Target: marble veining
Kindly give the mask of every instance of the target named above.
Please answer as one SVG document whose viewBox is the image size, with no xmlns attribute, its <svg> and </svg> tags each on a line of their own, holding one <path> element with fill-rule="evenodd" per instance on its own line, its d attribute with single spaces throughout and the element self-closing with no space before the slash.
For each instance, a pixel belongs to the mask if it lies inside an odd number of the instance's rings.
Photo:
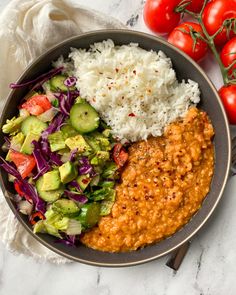
<svg viewBox="0 0 236 295">
<path fill-rule="evenodd" d="M 131 17 L 126 23 L 127 26 L 134 27 L 137 23 L 139 18 L 139 14 L 133 14 Z"/>
<path fill-rule="evenodd" d="M 179 271 L 175 272 L 165 266 L 168 256 L 140 266 L 125 268 L 106 268 L 94 267 L 76 263 L 64 265 L 40 264 L 31 259 L 24 256 L 15 256 L 7 251 L 0 241 L 0 295 L 13 295 L 17 294 L 32 295 L 63 295 L 67 294 L 74 295 L 164 295 L 236 295 L 236 283 L 235 279 L 236 271 L 236 236 L 235 232 L 236 218 L 235 210 L 236 206 L 236 184 L 235 179 L 230 179 L 226 191 L 222 200 L 208 223 L 195 237 Z M 149 32 L 144 23 L 142 15 L 144 0 L 77 0 L 80 3 L 119 19 L 131 29 Z M 222 83 L 219 70 L 210 54 L 207 59 L 200 64 L 218 88 Z M 7 4 L 10 0 L 0 0 L 0 10 Z M 236 134 L 235 130 L 231 131 Z"/>
</svg>

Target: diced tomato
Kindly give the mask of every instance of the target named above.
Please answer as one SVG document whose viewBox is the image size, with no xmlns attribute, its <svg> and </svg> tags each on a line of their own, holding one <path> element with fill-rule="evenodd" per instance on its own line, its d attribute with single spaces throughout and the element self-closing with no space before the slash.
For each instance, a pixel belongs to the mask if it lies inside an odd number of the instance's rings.
<svg viewBox="0 0 236 295">
<path fill-rule="evenodd" d="M 35 115 L 39 115 L 43 113 L 51 108 L 51 104 L 46 95 L 35 95 L 22 104 L 21 108 L 23 108 L 27 110 L 30 114 Z"/>
<path fill-rule="evenodd" d="M 123 144 L 118 143 L 114 146 L 113 153 L 113 158 L 116 164 L 120 167 L 124 166 L 124 165 L 128 159 L 128 153 L 127 153 L 122 145 Z"/>
<path fill-rule="evenodd" d="M 36 222 L 40 220 L 44 220 L 45 218 L 45 216 L 40 212 L 36 212 L 34 213 L 30 216 L 30 220 L 29 218 L 31 224 L 33 225 L 37 223 Z"/>
<path fill-rule="evenodd" d="M 10 158 L 12 162 L 16 165 L 17 169 L 21 175 L 23 179 L 27 177 L 31 172 L 34 168 L 36 164 L 36 162 L 33 156 L 24 154 L 16 151 L 11 150 L 10 153 Z"/>
</svg>

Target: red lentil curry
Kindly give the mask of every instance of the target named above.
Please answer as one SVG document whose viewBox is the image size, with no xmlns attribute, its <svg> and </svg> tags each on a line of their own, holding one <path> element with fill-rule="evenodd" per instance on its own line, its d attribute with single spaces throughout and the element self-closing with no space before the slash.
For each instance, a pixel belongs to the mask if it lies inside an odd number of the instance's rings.
<svg viewBox="0 0 236 295">
<path fill-rule="evenodd" d="M 187 223 L 193 215 L 201 206 L 203 200 L 209 191 L 214 167 L 214 153 L 212 139 L 214 132 L 212 125 L 206 113 L 195 108 L 191 108 L 183 119 L 169 125 L 166 129 L 163 136 L 149 139 L 132 144 L 129 150 L 129 159 L 121 177 L 121 183 L 116 186 L 117 196 L 111 214 L 101 219 L 97 227 L 86 233 L 81 239 L 82 243 L 94 249 L 112 252 L 121 252 L 135 250 L 146 245 L 160 241 L 173 234 Z"/>
</svg>

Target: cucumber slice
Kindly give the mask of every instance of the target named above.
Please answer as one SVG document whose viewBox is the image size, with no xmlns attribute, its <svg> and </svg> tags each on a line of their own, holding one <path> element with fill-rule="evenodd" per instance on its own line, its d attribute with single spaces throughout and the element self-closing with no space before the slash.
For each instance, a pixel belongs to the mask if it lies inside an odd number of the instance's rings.
<svg viewBox="0 0 236 295">
<path fill-rule="evenodd" d="M 63 75 L 57 75 L 55 76 L 51 79 L 49 83 L 50 83 L 50 87 L 51 91 L 56 91 L 60 90 L 61 91 L 66 92 L 68 91 L 68 87 L 66 85 L 65 87 L 64 81 L 65 81 L 67 77 Z M 69 87 L 69 91 L 70 90 L 75 90 L 75 87 Z"/>
<path fill-rule="evenodd" d="M 38 135 L 42 134 L 40 133 L 45 130 L 48 126 L 45 122 L 40 121 L 36 116 L 29 116 L 22 122 L 21 129 L 22 132 L 25 136 L 29 134 L 29 133 L 33 133 Z"/>
<path fill-rule="evenodd" d="M 36 184 L 36 188 L 40 197 L 45 201 L 48 202 L 53 202 L 57 200 L 61 197 L 64 192 L 64 188 L 62 185 L 59 189 L 50 191 L 46 191 L 42 190 L 43 182 L 43 177 L 41 177 L 37 180 Z"/>
<path fill-rule="evenodd" d="M 95 109 L 90 105 L 87 103 L 78 103 L 80 104 L 75 104 L 71 109 L 70 114 L 70 118 L 71 124 L 76 130 L 82 134 L 91 132 L 97 129 L 99 125 L 99 116 Z"/>
</svg>

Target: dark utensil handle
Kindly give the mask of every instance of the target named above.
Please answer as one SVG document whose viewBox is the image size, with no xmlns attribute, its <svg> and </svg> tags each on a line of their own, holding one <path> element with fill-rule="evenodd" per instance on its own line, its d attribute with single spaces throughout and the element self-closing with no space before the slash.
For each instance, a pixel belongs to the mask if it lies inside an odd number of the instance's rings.
<svg viewBox="0 0 236 295">
<path fill-rule="evenodd" d="M 232 151 L 231 166 L 231 176 L 236 174 L 236 136 L 232 138 Z"/>
<path fill-rule="evenodd" d="M 178 248 L 171 256 L 168 260 L 166 264 L 169 267 L 176 271 L 178 270 L 188 250 L 190 245 L 190 241 L 188 241 Z"/>
</svg>

